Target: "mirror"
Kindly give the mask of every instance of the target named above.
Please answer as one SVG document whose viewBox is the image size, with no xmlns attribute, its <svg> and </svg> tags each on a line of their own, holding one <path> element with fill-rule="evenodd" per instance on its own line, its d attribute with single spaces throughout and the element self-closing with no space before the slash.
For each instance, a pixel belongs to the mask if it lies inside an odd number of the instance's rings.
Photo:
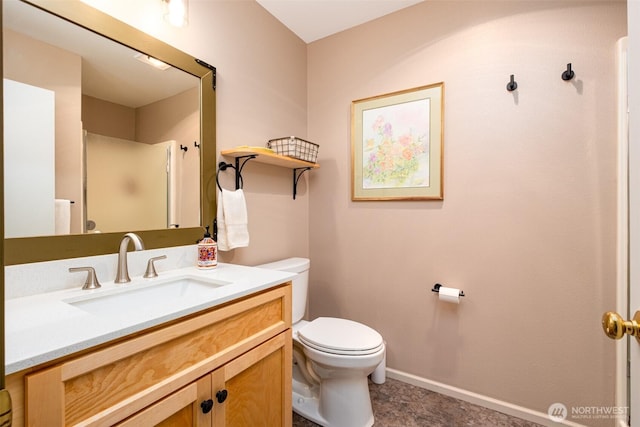
<svg viewBox="0 0 640 427">
<path fill-rule="evenodd" d="M 81 2 L 4 0 L 3 4 L 4 86 L 5 265 L 115 252 L 122 233 L 130 231 L 139 232 L 148 248 L 193 243 L 201 236 L 201 224 L 211 224 L 215 210 L 215 190 L 210 184 L 215 173 L 215 69 Z M 158 59 L 165 70 L 159 70 L 141 60 Z M 43 120 L 35 120 L 36 111 L 42 111 Z"/>
<path fill-rule="evenodd" d="M 23 237 L 90 232 L 123 232 L 134 230 L 196 226 L 200 225 L 199 210 L 199 78 L 43 11 L 18 1 L 5 1 L 3 15 L 5 151 L 5 237 Z M 34 151 L 44 155 L 33 156 Z"/>
</svg>

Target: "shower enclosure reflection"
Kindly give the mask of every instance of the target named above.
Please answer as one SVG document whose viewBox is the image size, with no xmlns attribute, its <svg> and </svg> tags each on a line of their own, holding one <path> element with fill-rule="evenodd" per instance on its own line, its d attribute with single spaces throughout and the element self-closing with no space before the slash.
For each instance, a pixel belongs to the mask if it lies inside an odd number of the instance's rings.
<svg viewBox="0 0 640 427">
<path fill-rule="evenodd" d="M 192 222 L 198 220 L 198 212 L 186 212 L 181 209 L 181 197 L 186 191 L 179 191 L 185 174 L 188 170 L 183 170 L 183 166 L 186 161 L 184 152 L 176 141 L 148 144 L 85 132 L 86 166 L 86 182 L 87 194 L 86 203 L 88 232 L 115 232 L 130 228 L 136 230 L 169 228 L 177 228 L 188 215 L 196 215 Z M 144 163 L 143 169 L 137 166 Z"/>
</svg>

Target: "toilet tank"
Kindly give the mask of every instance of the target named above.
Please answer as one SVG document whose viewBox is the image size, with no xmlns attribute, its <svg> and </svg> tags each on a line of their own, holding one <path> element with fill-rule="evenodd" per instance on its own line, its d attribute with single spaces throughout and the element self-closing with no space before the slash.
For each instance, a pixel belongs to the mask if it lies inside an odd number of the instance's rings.
<svg viewBox="0 0 640 427">
<path fill-rule="evenodd" d="M 260 268 L 297 273 L 297 275 L 292 280 L 292 323 L 296 323 L 304 317 L 307 305 L 309 272 L 310 264 L 310 260 L 305 258 L 290 258 L 255 266 Z"/>
</svg>

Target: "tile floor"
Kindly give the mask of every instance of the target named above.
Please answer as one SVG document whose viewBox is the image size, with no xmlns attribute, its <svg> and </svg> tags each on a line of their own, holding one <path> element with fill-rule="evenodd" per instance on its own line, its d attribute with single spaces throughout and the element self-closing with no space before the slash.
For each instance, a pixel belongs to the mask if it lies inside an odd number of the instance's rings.
<svg viewBox="0 0 640 427">
<path fill-rule="evenodd" d="M 375 421 L 375 427 L 459 427 L 466 426 L 489 427 L 543 427 L 538 424 L 527 421 L 498 412 L 392 379 L 387 378 L 384 384 L 380 385 L 369 382 Z M 314 427 L 318 425 L 294 413 L 293 418 L 293 427 Z"/>
</svg>

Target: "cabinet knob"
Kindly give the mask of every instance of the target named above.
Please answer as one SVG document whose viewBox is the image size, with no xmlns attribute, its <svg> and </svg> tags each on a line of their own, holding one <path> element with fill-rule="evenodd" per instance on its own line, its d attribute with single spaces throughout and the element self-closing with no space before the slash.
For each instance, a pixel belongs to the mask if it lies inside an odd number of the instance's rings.
<svg viewBox="0 0 640 427">
<path fill-rule="evenodd" d="M 226 399 L 228 395 L 228 391 L 225 389 L 221 390 L 216 393 L 216 398 L 218 402 L 219 403 L 223 403 Z"/>
<path fill-rule="evenodd" d="M 200 406 L 201 406 L 202 412 L 205 414 L 209 413 L 212 410 L 214 403 L 212 399 L 208 399 L 208 400 L 203 401 Z"/>
</svg>

